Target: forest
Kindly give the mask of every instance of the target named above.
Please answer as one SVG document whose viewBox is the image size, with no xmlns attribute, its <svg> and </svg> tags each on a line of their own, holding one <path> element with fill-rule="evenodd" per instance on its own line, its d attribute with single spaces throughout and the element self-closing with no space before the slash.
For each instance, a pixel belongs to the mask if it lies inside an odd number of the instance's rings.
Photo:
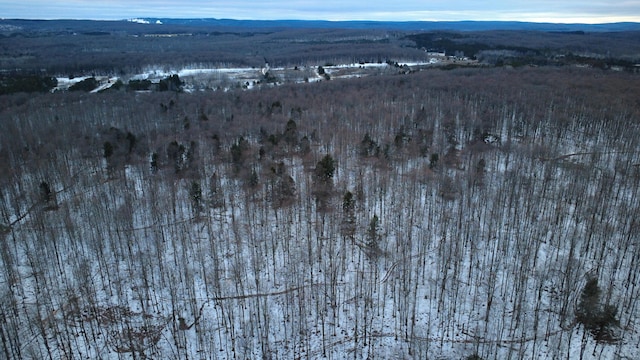
<svg viewBox="0 0 640 360">
<path fill-rule="evenodd" d="M 510 66 L 438 67 L 308 83 L 290 83 L 250 90 L 180 92 L 178 76 L 166 78 L 167 91 L 19 91 L 0 95 L 0 354 L 8 359 L 634 359 L 640 355 L 639 314 L 640 241 L 636 216 L 640 210 L 640 82 L 635 72 L 564 63 L 544 66 Z M 394 55 L 394 48 L 380 53 L 381 58 Z M 39 75 L 58 76 L 54 70 Z"/>
</svg>

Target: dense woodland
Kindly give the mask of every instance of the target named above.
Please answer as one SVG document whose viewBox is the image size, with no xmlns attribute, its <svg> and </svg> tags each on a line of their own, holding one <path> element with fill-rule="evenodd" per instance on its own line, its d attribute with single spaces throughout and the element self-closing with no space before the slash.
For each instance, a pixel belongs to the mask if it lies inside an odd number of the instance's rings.
<svg viewBox="0 0 640 360">
<path fill-rule="evenodd" d="M 0 73 L 23 73 L 53 76 L 87 76 L 92 74 L 124 76 L 140 73 L 152 68 L 217 67 L 239 66 L 260 68 L 267 59 L 273 66 L 291 66 L 393 61 L 426 60 L 424 50 L 446 51 L 447 55 L 462 55 L 491 64 L 524 65 L 550 65 L 583 64 L 604 68 L 614 65 L 631 67 L 640 61 L 640 26 L 636 24 L 612 24 L 599 26 L 537 25 L 538 30 L 515 30 L 526 27 L 527 23 L 428 23 L 399 23 L 363 24 L 344 22 L 318 24 L 313 22 L 207 21 L 203 19 L 179 22 L 163 19 L 167 24 L 141 24 L 122 21 L 33 21 L 0 19 Z M 483 31 L 459 31 L 469 26 Z M 313 25 L 324 28 L 308 28 Z"/>
<path fill-rule="evenodd" d="M 2 295 L 2 352 L 9 358 L 113 357 L 130 358 L 291 358 L 393 356 L 423 358 L 432 356 L 502 358 L 597 356 L 604 354 L 633 357 L 640 343 L 636 328 L 638 256 L 635 215 L 638 209 L 638 81 L 633 76 L 587 69 L 464 69 L 313 84 L 294 85 L 258 91 L 192 94 L 166 93 L 50 94 L 28 97 L 16 95 L 2 97 Z M 618 321 L 604 341 L 586 331 L 575 316 L 586 283 L 598 279 L 601 306 L 614 305 Z"/>
<path fill-rule="evenodd" d="M 639 310 L 640 242 L 638 230 L 640 163 L 640 81 L 635 73 L 565 66 L 549 67 L 432 69 L 419 72 L 285 85 L 263 89 L 195 92 L 14 93 L 0 96 L 0 354 L 7 359 L 506 359 L 633 359 L 640 355 Z"/>
</svg>

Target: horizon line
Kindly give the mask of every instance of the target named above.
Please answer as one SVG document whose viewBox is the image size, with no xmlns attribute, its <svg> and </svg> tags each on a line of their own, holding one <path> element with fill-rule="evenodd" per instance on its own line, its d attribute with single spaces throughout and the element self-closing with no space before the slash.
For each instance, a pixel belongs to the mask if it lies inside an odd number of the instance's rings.
<svg viewBox="0 0 640 360">
<path fill-rule="evenodd" d="M 21 20 L 26 21 L 76 21 L 117 22 L 121 21 L 128 22 L 137 22 L 134 20 L 206 20 L 229 21 L 266 22 L 284 22 L 288 21 L 309 22 L 344 23 L 355 22 L 384 23 L 511 23 L 534 24 L 573 25 L 591 25 L 636 24 L 640 25 L 640 21 L 621 21 L 589 22 L 568 22 L 545 20 L 533 21 L 535 20 L 506 20 L 502 19 L 492 20 L 479 20 L 475 19 L 453 20 L 391 20 L 369 19 L 301 19 L 293 18 L 271 19 L 254 19 L 215 17 L 167 17 L 145 16 L 133 16 L 135 17 L 106 19 L 92 18 L 44 18 L 0 17 L 0 21 L 12 20 L 17 21 Z M 149 21 L 148 25 L 161 25 Z"/>
</svg>

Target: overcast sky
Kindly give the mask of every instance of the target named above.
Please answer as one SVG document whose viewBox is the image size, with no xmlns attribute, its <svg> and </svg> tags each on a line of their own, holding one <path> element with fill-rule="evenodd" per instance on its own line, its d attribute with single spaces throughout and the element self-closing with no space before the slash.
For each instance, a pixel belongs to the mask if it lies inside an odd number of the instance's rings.
<svg viewBox="0 0 640 360">
<path fill-rule="evenodd" d="M 105 1 L 83 0 L 0 0 L 0 18 L 49 19 L 125 19 L 143 17 L 192 18 L 273 19 L 333 20 L 382 20 L 405 21 L 422 20 L 433 21 L 468 20 L 503 20 L 575 23 L 598 23 L 627 21 L 640 22 L 640 0 L 495 0 L 491 1 L 473 0 L 325 0 L 321 1 L 303 0 L 181 0 L 115 0 Z"/>
</svg>

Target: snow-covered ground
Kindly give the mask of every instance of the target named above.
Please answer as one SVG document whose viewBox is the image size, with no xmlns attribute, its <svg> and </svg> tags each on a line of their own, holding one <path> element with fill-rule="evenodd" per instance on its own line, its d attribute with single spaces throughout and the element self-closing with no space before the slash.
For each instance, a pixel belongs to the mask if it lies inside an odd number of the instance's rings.
<svg viewBox="0 0 640 360">
<path fill-rule="evenodd" d="M 58 84 L 56 90 L 66 90 L 73 85 L 89 78 L 89 76 L 84 76 L 80 77 L 76 77 L 72 78 L 66 77 L 59 77 L 57 78 Z"/>
<path fill-rule="evenodd" d="M 114 85 L 118 80 L 118 77 L 110 77 L 106 79 L 106 81 L 103 80 L 99 86 L 95 89 L 90 92 L 92 93 L 97 93 L 108 89 Z"/>
<path fill-rule="evenodd" d="M 312 185 L 298 160 L 289 162 L 298 187 L 299 203 L 289 208 L 273 210 L 261 190 L 251 198 L 234 179 L 223 179 L 225 207 L 207 210 L 195 219 L 186 182 L 159 183 L 139 168 L 127 166 L 121 178 L 95 182 L 92 187 L 74 186 L 59 193 L 60 210 L 32 213 L 16 224 L 6 240 L 16 262 L 11 273 L 3 272 L 4 298 L 10 297 L 27 310 L 12 321 L 34 321 L 41 324 L 22 328 L 20 347 L 25 359 L 46 357 L 121 358 L 125 354 L 155 358 L 254 359 L 266 355 L 275 359 L 311 358 L 421 358 L 461 359 L 477 351 L 483 358 L 554 359 L 635 358 L 639 339 L 633 329 L 618 344 L 598 344 L 573 321 L 573 310 L 584 282 L 583 273 L 599 266 L 622 275 L 633 260 L 611 245 L 603 262 L 587 252 L 578 257 L 568 236 L 582 238 L 587 228 L 574 222 L 578 209 L 546 200 L 527 209 L 501 195 L 500 187 L 489 187 L 452 202 L 442 200 L 434 187 L 404 182 L 412 167 L 381 183 L 373 167 L 360 168 L 358 174 L 341 169 L 345 180 L 384 186 L 378 190 L 369 187 L 358 216 L 358 228 L 365 229 L 374 212 L 382 219 L 380 230 L 382 253 L 368 256 L 364 229 L 352 241 L 339 235 L 340 213 L 318 213 L 310 194 Z M 636 298 L 638 290 L 624 276 L 611 278 L 612 298 L 622 304 Z M 513 169 L 497 157 L 489 160 L 492 168 L 505 168 L 486 181 L 500 184 L 505 173 Z M 633 312 L 620 314 L 624 329 L 634 328 Z M 552 233 L 547 225 L 559 216 L 561 233 Z M 102 175 L 88 173 L 74 181 L 84 183 Z M 535 182 L 533 192 L 541 191 L 544 184 Z M 622 201 L 634 206 L 637 198 Z M 44 334 L 30 333 L 41 326 Z"/>
<path fill-rule="evenodd" d="M 60 358 L 153 359 L 371 359 L 463 359 L 475 353 L 485 359 L 634 359 L 639 357 L 637 263 L 640 252 L 634 215 L 640 208 L 637 175 L 632 172 L 640 161 L 639 153 L 603 129 L 593 136 L 592 122 L 571 122 L 571 137 L 560 131 L 554 116 L 534 122 L 519 121 L 528 114 L 505 106 L 495 125 L 496 139 L 476 154 L 465 147 L 472 131 L 460 123 L 452 125 L 445 137 L 441 102 L 457 100 L 459 106 L 475 111 L 481 102 L 444 94 L 389 102 L 389 114 L 426 113 L 433 124 L 432 149 L 441 141 L 458 143 L 459 164 L 431 169 L 430 158 L 420 156 L 391 158 L 388 163 L 359 156 L 355 150 L 330 143 L 321 145 L 338 158 L 331 211 L 319 210 L 312 171 L 301 156 L 287 155 L 280 159 L 295 182 L 294 200 L 286 206 L 274 207 L 278 178 L 271 163 L 255 163 L 261 182 L 251 190 L 236 175 L 237 170 L 204 140 L 197 148 L 197 158 L 206 160 L 193 178 L 177 176 L 173 166 L 151 173 L 148 163 L 110 164 L 102 157 L 83 156 L 77 148 L 54 152 L 31 173 L 18 169 L 0 190 L 3 201 L 0 256 L 0 308 L 5 317 L 1 326 L 5 356 L 23 359 Z M 603 302 L 618 306 L 617 342 L 599 342 L 574 319 L 582 290 L 591 275 L 600 279 Z M 48 209 L 38 202 L 37 190 L 44 174 L 54 174 L 55 206 Z M 355 193 L 354 236 L 346 235 L 342 199 L 345 190 Z M 215 207 L 211 179 L 217 173 L 222 201 Z M 193 181 L 202 187 L 201 206 L 194 206 Z M 123 115 L 106 105 L 96 118 Z M 596 153 L 604 143 L 621 147 Z M 569 153 L 584 154 L 589 160 L 577 161 Z M 482 158 L 483 172 L 472 173 Z M 374 214 L 380 223 L 371 230 Z"/>
<path fill-rule="evenodd" d="M 192 91 L 211 89 L 215 90 L 219 89 L 228 90 L 234 88 L 252 89 L 265 84 L 275 85 L 289 83 L 315 82 L 325 80 L 325 77 L 318 74 L 318 67 L 279 67 L 271 68 L 267 66 L 262 68 L 242 67 L 227 67 L 213 68 L 191 67 L 175 69 L 171 70 L 151 67 L 142 73 L 129 76 L 127 80 L 148 80 L 155 83 L 172 75 L 177 75 L 186 83 L 185 90 Z M 357 78 L 374 75 L 390 73 L 395 71 L 394 67 L 386 63 L 352 63 L 326 66 L 324 68 L 327 74 L 333 79 L 340 79 Z M 71 86 L 90 77 L 88 75 L 71 79 L 67 77 L 57 77 L 58 85 L 55 90 L 66 90 Z M 413 69 L 419 69 L 440 64 L 439 60 L 431 59 L 425 62 L 399 62 L 398 67 L 407 67 Z M 96 76 L 100 86 L 91 92 L 96 93 L 109 88 L 119 78 L 104 76 Z M 267 72 L 272 76 L 271 80 L 264 77 Z"/>
</svg>

